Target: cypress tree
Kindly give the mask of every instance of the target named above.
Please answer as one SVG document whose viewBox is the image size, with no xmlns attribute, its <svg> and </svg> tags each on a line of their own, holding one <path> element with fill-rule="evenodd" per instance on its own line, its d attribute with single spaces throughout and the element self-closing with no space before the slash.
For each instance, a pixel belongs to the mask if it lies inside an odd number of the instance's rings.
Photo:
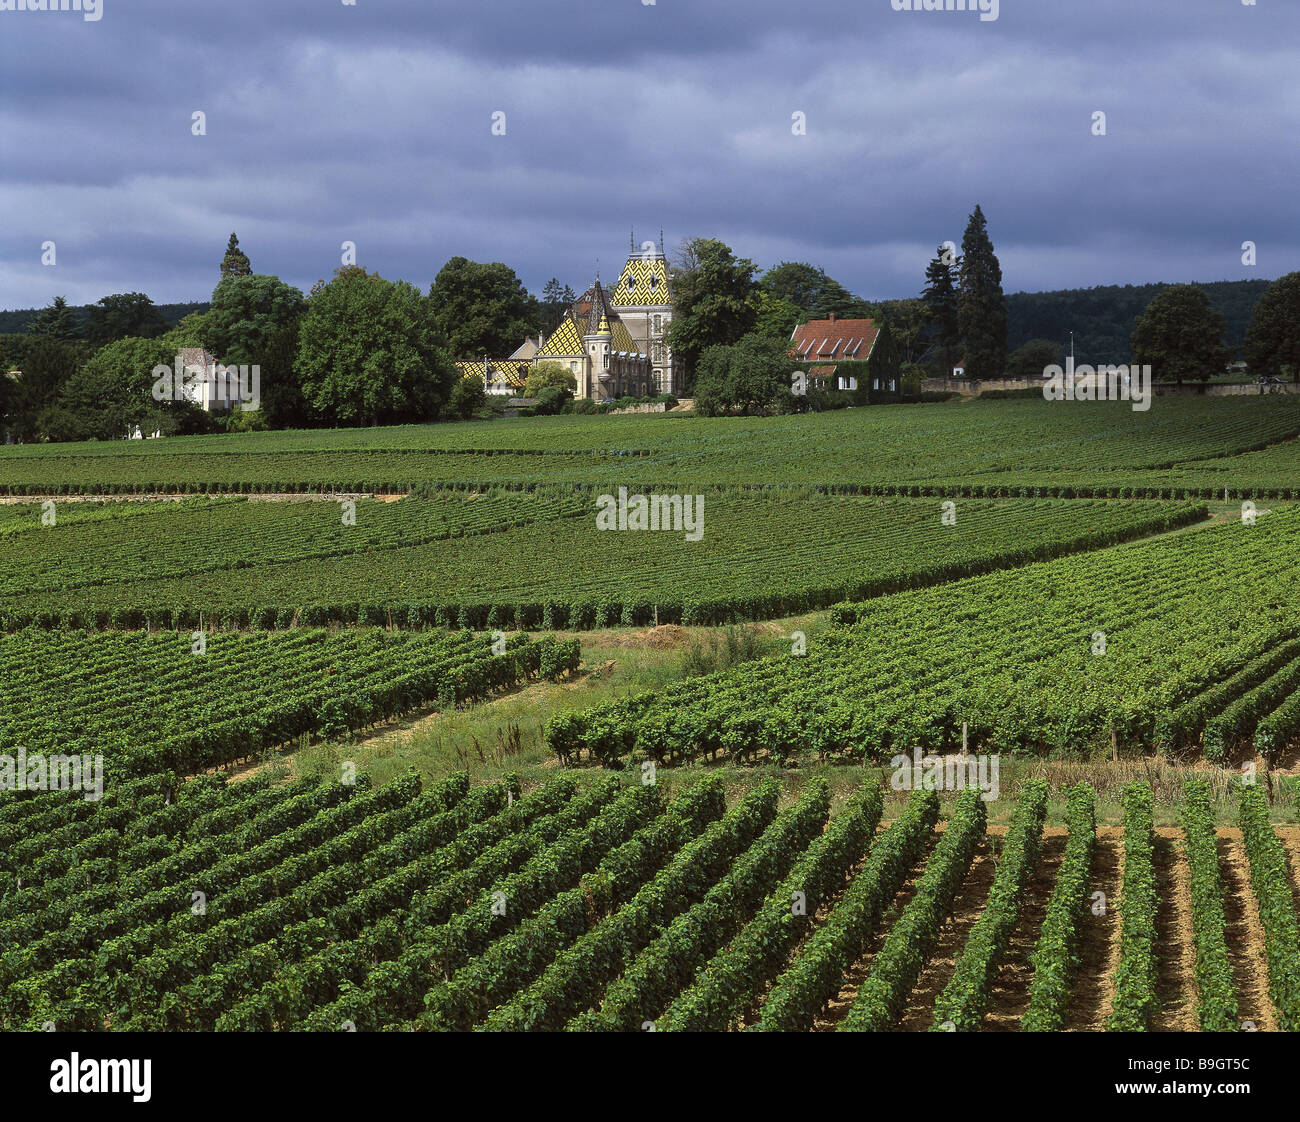
<svg viewBox="0 0 1300 1122">
<path fill-rule="evenodd" d="M 937 328 L 935 339 L 944 368 L 943 376 L 950 377 L 957 360 L 957 352 L 961 339 L 958 323 L 957 262 L 946 261 L 948 251 L 941 245 L 926 270 L 926 286 L 922 294 L 927 323 Z"/>
<path fill-rule="evenodd" d="M 963 236 L 958 299 L 958 322 L 965 353 L 967 377 L 973 379 L 998 378 L 1004 376 L 1007 356 L 1007 312 L 1003 296 L 1001 267 L 987 232 L 987 223 L 981 209 L 977 204 Z"/>
<path fill-rule="evenodd" d="M 249 259 L 240 249 L 236 233 L 231 233 L 226 252 L 220 267 L 221 278 L 248 276 L 252 274 L 251 263 Z"/>
</svg>

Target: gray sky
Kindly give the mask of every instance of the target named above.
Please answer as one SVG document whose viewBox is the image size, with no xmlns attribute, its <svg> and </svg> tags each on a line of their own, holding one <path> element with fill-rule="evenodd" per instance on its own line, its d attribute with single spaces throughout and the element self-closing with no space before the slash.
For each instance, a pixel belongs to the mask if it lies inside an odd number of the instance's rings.
<svg viewBox="0 0 1300 1122">
<path fill-rule="evenodd" d="M 342 241 L 355 241 L 360 265 L 425 288 L 450 255 L 507 262 L 535 292 L 553 275 L 581 291 L 600 262 L 607 278 L 621 266 L 630 238 L 718 236 L 765 268 L 782 260 L 809 260 L 870 300 L 915 295 L 937 243 L 959 238 L 974 203 L 984 206 L 1009 292 L 1107 284 L 1275 277 L 1300 268 L 1300 81 L 1300 4 L 1295 0 L 1002 0 L 996 22 L 965 12 L 894 12 L 890 0 L 587 0 L 479 0 L 463 4 L 419 0 L 105 0 L 97 22 L 75 12 L 0 12 L 0 308 L 43 306 L 57 293 L 84 304 L 111 292 L 143 290 L 160 303 L 209 298 L 232 229 L 255 266 L 307 289 L 339 265 Z M 1258 266 L 1242 265 L 1244 241 L 1258 243 Z M 57 243 L 57 265 L 41 265 L 43 242 Z M 1107 136 L 1092 135 L 1096 110 L 1107 113 Z M 207 135 L 192 135 L 193 112 L 206 113 Z M 793 135 L 793 113 L 806 114 L 806 135 Z M 496 111 L 505 113 L 505 136 L 491 132 Z"/>
</svg>

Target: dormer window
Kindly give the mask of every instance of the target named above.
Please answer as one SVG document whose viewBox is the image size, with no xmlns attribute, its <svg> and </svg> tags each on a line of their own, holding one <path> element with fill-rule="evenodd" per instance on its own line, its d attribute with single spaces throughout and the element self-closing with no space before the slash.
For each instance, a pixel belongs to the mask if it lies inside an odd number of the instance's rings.
<svg viewBox="0 0 1300 1122">
<path fill-rule="evenodd" d="M 659 284 L 659 278 L 656 276 L 652 276 L 650 279 L 650 287 L 652 290 L 656 290 Z"/>
</svg>

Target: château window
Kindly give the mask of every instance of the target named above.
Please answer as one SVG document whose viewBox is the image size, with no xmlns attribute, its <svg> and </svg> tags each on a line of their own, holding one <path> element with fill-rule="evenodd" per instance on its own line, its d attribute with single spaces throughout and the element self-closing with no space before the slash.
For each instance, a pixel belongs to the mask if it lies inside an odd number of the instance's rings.
<svg viewBox="0 0 1300 1122">
<path fill-rule="evenodd" d="M 609 370 L 610 364 L 610 357 L 607 352 L 604 356 L 604 368 Z"/>
<path fill-rule="evenodd" d="M 662 329 L 662 315 L 656 314 L 653 318 L 653 329 L 655 333 L 659 333 Z"/>
</svg>

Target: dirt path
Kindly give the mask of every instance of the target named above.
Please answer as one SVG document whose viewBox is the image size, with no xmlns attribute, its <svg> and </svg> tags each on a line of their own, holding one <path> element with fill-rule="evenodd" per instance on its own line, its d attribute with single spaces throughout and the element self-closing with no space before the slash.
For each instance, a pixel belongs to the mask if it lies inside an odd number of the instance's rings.
<svg viewBox="0 0 1300 1122">
<path fill-rule="evenodd" d="M 914 1032 L 927 1031 L 933 1023 L 935 1002 L 952 976 L 971 929 L 983 912 L 996 873 L 1002 838 L 986 837 L 979 844 L 965 880 L 954 899 L 952 911 L 940 932 L 939 938 L 910 995 L 895 1031 Z"/>
<path fill-rule="evenodd" d="M 1030 957 L 1037 942 L 1064 855 L 1068 832 L 1064 827 L 1048 827 L 1044 832 L 1043 845 L 1036 868 L 1022 895 L 1018 919 L 990 994 L 989 1010 L 982 1025 L 983 1031 L 1018 1031 L 1029 1002 L 1029 988 L 1033 973 Z"/>
<path fill-rule="evenodd" d="M 1195 984 L 1195 942 L 1189 868 L 1186 858 L 1183 831 L 1177 828 L 1162 827 L 1155 830 L 1154 862 L 1158 896 L 1156 952 L 1157 956 L 1156 990 L 1159 1003 L 1152 1017 L 1152 1031 L 1194 1032 L 1200 1029 L 1196 1014 L 1197 990 Z"/>
<path fill-rule="evenodd" d="M 1112 980 L 1119 961 L 1120 931 L 1118 903 L 1123 867 L 1122 828 L 1117 827 L 1099 827 L 1087 909 L 1082 917 L 1078 948 L 1080 964 L 1075 974 L 1065 1027 L 1067 1031 L 1104 1031 L 1113 1000 Z M 1094 915 L 1092 893 L 1101 892 L 1105 897 L 1105 913 Z"/>
<path fill-rule="evenodd" d="M 1225 896 L 1225 937 L 1235 981 L 1241 1019 L 1253 1023 L 1258 1031 L 1277 1031 L 1277 1020 L 1268 992 L 1268 974 L 1263 932 L 1250 879 L 1248 861 L 1238 828 L 1219 831 L 1220 866 Z"/>
<path fill-rule="evenodd" d="M 865 954 L 847 970 L 838 993 L 817 1016 L 812 1031 L 817 1032 L 834 1031 L 848 1013 L 858 993 L 858 989 L 870 974 L 872 962 L 898 917 L 912 898 L 918 881 L 942 832 L 942 823 L 936 830 L 932 831 L 925 850 L 914 866 L 909 877 L 886 911 L 868 943 Z"/>
</svg>

